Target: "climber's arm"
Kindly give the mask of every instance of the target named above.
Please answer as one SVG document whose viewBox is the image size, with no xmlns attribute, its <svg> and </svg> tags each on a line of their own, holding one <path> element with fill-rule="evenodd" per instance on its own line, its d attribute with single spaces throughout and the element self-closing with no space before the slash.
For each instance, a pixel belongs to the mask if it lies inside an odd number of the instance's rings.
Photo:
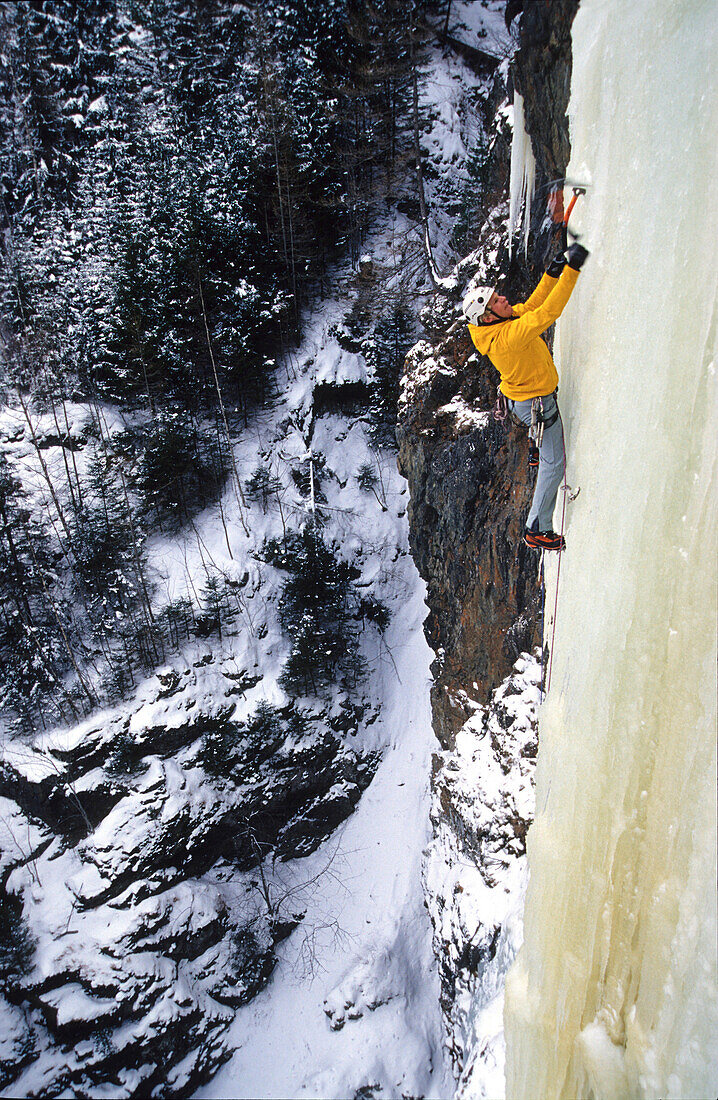
<svg viewBox="0 0 718 1100">
<path fill-rule="evenodd" d="M 541 305 L 526 312 L 521 313 L 515 321 L 502 327 L 502 331 L 497 338 L 506 349 L 518 351 L 523 349 L 533 338 L 546 330 L 560 315 L 565 307 L 578 279 L 579 271 L 567 266 L 558 280 L 545 276 L 542 280 L 542 284 L 549 279 L 550 285 Z"/>
<path fill-rule="evenodd" d="M 525 302 L 513 305 L 514 316 L 522 316 L 527 312 L 533 311 L 541 306 L 557 283 L 557 279 L 550 276 L 546 273 L 542 277 L 534 291 Z"/>
</svg>

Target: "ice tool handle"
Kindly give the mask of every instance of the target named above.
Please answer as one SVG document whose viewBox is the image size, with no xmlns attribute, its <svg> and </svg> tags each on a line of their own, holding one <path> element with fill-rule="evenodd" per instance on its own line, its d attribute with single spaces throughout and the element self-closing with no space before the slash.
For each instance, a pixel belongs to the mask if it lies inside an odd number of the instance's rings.
<svg viewBox="0 0 718 1100">
<path fill-rule="evenodd" d="M 586 195 L 586 188 L 578 186 L 572 188 L 573 195 L 565 212 L 563 220 L 562 233 L 562 242 L 564 250 L 568 247 L 568 236 L 570 235 L 574 241 L 578 240 L 579 236 L 568 229 L 568 225 L 569 219 L 579 196 Z"/>
<path fill-rule="evenodd" d="M 563 222 L 564 225 L 567 229 L 569 219 L 579 196 L 586 194 L 586 189 L 583 187 L 573 187 L 573 196 L 564 215 Z"/>
</svg>

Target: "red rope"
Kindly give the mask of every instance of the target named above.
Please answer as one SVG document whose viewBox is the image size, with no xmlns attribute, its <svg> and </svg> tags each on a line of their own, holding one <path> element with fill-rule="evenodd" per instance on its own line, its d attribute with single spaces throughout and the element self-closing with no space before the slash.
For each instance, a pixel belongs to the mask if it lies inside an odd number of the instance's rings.
<svg viewBox="0 0 718 1100">
<path fill-rule="evenodd" d="M 554 612 L 552 628 L 552 636 L 549 657 L 549 661 L 547 678 L 546 693 L 550 690 L 557 613 L 560 575 L 562 550 L 559 551 Z M 566 504 L 566 498 L 568 489 L 566 477 L 566 461 L 565 440 L 562 419 L 559 412 L 559 420 L 561 424 L 563 455 L 563 463 L 564 471 L 562 491 L 563 499 L 560 534 L 563 538 Z"/>
<path fill-rule="evenodd" d="M 545 648 L 544 641 L 545 619 L 545 582 L 544 559 L 545 551 L 542 549 L 540 560 L 540 571 L 541 593 L 542 598 L 541 617 L 542 634 L 541 643 L 540 688 L 540 703 L 543 704 L 545 683 L 544 674 L 544 664 Z"/>
</svg>

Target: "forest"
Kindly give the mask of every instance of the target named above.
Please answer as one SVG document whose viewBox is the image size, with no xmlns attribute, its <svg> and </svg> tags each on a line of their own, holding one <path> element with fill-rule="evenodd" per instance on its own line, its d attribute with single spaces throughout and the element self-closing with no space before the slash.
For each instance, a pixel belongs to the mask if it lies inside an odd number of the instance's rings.
<svg viewBox="0 0 718 1100">
<path fill-rule="evenodd" d="M 285 0 L 271 5 L 205 0 L 93 0 L 87 3 L 44 1 L 0 5 L 2 256 L 1 386 L 6 409 L 35 452 L 40 508 L 0 451 L 0 707 L 27 730 L 121 697 L 183 640 L 215 630 L 241 606 L 241 592 L 215 576 L 189 600 L 157 604 L 144 546 L 153 532 L 176 529 L 231 485 L 242 516 L 249 497 L 272 498 L 273 472 L 265 461 L 243 485 L 233 461 L 232 439 L 274 395 L 276 361 L 301 338 L 303 310 L 322 297 L 332 264 L 344 256 L 359 260 L 364 236 L 377 212 L 398 201 L 425 218 L 416 67 L 448 18 L 450 5 L 419 0 Z M 354 316 L 341 338 L 375 365 L 370 401 L 377 433 L 392 438 L 401 362 L 414 330 L 404 293 L 388 289 L 371 316 Z M 45 460 L 47 449 L 60 441 L 61 464 Z M 418 198 L 405 195 L 407 175 L 419 183 Z M 74 420 L 79 405 L 91 414 L 79 429 Z M 114 413 L 122 414 L 123 431 L 111 430 Z"/>
</svg>

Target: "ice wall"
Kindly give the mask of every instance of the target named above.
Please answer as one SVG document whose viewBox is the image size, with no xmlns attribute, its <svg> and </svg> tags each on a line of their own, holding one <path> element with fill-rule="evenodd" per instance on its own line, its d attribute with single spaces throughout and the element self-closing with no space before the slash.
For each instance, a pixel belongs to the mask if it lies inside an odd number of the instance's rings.
<svg viewBox="0 0 718 1100">
<path fill-rule="evenodd" d="M 715 391 L 717 104 L 715 68 L 718 8 L 713 0 L 582 0 L 573 28 L 570 177 L 592 182 L 574 220 L 592 254 L 557 331 L 557 355 L 568 447 L 568 479 L 582 491 L 567 512 L 567 547 L 561 571 L 552 684 L 540 718 L 536 821 L 529 833 L 530 883 L 525 912 L 525 944 L 508 978 L 506 1003 L 507 1097 L 524 1098 L 708 1097 L 718 1095 L 718 994 L 716 974 L 716 396 Z M 554 607 L 555 559 L 548 576 L 546 607 Z"/>
</svg>

